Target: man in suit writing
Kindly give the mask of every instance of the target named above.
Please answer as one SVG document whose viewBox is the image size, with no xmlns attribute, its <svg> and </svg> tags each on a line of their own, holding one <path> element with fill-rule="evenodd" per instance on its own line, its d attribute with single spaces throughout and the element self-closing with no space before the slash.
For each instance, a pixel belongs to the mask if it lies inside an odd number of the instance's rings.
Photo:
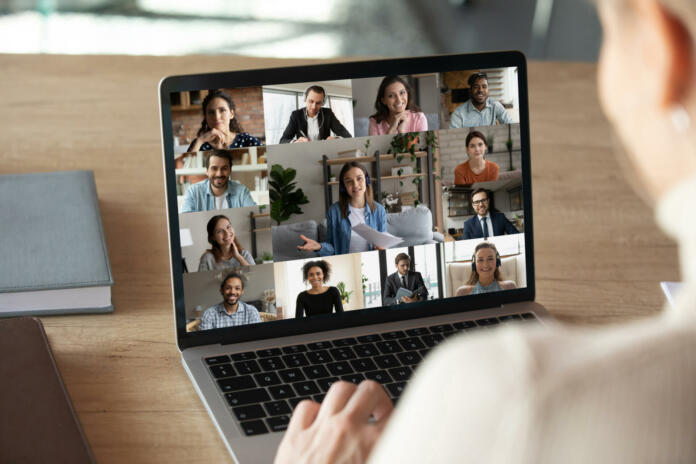
<svg viewBox="0 0 696 464">
<path fill-rule="evenodd" d="M 312 85 L 305 92 L 305 100 L 306 106 L 292 112 L 290 118 L 289 122 L 281 136 L 280 143 L 308 142 L 318 140 L 327 140 L 337 138 L 330 135 L 332 131 L 336 136 L 346 138 L 352 137 L 351 135 L 329 108 L 323 108 L 326 96 L 323 87 L 316 85 Z"/>
<path fill-rule="evenodd" d="M 502 212 L 491 212 L 489 209 L 490 205 L 489 194 L 487 190 L 480 188 L 474 191 L 472 195 L 472 205 L 477 214 L 464 223 L 463 239 L 483 238 L 485 239 L 491 236 L 495 236 L 507 234 L 515 234 L 519 232 L 505 216 Z"/>
<path fill-rule="evenodd" d="M 411 261 L 409 256 L 405 253 L 399 253 L 395 259 L 395 263 L 397 271 L 387 277 L 385 287 L 383 298 L 383 304 L 388 305 L 400 302 L 409 303 L 427 299 L 428 292 L 422 277 L 420 273 L 409 269 Z M 396 295 L 400 287 L 413 292 L 411 297 L 403 296 L 397 302 Z"/>
</svg>

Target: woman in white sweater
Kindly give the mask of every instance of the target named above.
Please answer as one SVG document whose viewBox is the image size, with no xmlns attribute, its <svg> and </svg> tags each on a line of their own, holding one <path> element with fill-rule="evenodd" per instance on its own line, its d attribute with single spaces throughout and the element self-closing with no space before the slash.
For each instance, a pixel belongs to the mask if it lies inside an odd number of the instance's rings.
<svg viewBox="0 0 696 464">
<path fill-rule="evenodd" d="M 696 463 L 696 215 L 696 104 L 696 3 L 692 0 L 597 0 L 605 33 L 599 69 L 600 102 L 624 145 L 639 181 L 640 192 L 655 205 L 657 221 L 665 232 L 679 242 L 683 286 L 673 308 L 666 308 L 662 315 L 619 326 L 599 329 L 575 329 L 553 324 L 546 327 L 504 328 L 486 336 L 455 337 L 420 366 L 393 415 L 387 397 L 375 383 L 363 382 L 359 387 L 336 382 L 322 404 L 306 402 L 295 411 L 275 462 L 369 462 L 578 463 Z"/>
</svg>

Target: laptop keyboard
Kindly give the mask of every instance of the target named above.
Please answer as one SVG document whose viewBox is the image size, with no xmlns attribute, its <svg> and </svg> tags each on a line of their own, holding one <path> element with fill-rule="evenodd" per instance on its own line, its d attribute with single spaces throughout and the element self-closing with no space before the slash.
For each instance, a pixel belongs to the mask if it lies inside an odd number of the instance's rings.
<svg viewBox="0 0 696 464">
<path fill-rule="evenodd" d="M 381 384 L 394 402 L 400 398 L 413 371 L 427 353 L 447 337 L 461 331 L 486 329 L 504 322 L 537 319 L 531 312 L 520 315 L 512 315 L 395 331 L 259 350 L 205 358 L 206 363 L 221 392 L 242 429 L 247 436 L 283 431 L 287 428 L 292 412 L 299 402 L 305 399 L 321 402 L 332 383 L 341 380 L 358 383 L 366 379 L 371 379 Z"/>
</svg>

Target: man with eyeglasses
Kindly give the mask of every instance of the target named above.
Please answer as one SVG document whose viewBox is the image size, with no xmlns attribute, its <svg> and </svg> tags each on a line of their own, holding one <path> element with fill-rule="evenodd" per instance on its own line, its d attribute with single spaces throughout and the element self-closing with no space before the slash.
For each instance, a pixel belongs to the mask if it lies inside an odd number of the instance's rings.
<svg viewBox="0 0 696 464">
<path fill-rule="evenodd" d="M 512 117 L 507 112 L 500 102 L 489 99 L 488 78 L 487 74 L 483 72 L 479 72 L 471 75 L 468 80 L 468 84 L 470 88 L 470 99 L 466 102 L 455 109 L 452 114 L 450 120 L 450 128 L 478 127 L 495 125 L 496 123 L 505 124 L 509 124 L 513 123 Z"/>
<path fill-rule="evenodd" d="M 480 188 L 472 192 L 472 205 L 477 214 L 464 223 L 463 239 L 467 239 L 482 238 L 486 239 L 491 236 L 496 236 L 508 234 L 515 234 L 519 232 L 505 216 L 502 212 L 491 212 L 489 209 L 489 195 L 487 190 Z"/>
</svg>

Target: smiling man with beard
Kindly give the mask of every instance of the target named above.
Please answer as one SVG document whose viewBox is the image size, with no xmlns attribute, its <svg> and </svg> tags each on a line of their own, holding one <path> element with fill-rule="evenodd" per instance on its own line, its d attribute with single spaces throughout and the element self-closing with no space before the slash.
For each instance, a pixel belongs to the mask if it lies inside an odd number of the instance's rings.
<svg viewBox="0 0 696 464">
<path fill-rule="evenodd" d="M 478 127 L 494 125 L 498 123 L 503 124 L 509 124 L 513 123 L 512 117 L 507 112 L 501 103 L 488 98 L 489 93 L 488 84 L 488 77 L 486 73 L 482 72 L 472 74 L 469 78 L 468 82 L 470 89 L 470 100 L 459 106 L 453 111 L 450 121 L 450 128 Z"/>
<path fill-rule="evenodd" d="M 202 330 L 230 327 L 262 322 L 259 314 L 256 308 L 240 300 L 244 292 L 245 279 L 242 275 L 235 272 L 227 274 L 220 287 L 220 292 L 223 298 L 222 302 L 207 309 L 202 316 L 200 328 Z"/>
<path fill-rule="evenodd" d="M 190 186 L 186 191 L 181 208 L 181 213 L 253 206 L 257 206 L 247 187 L 238 182 L 230 180 L 231 164 L 231 158 L 228 152 L 220 150 L 212 152 L 206 159 L 205 163 L 207 179 Z"/>
</svg>

